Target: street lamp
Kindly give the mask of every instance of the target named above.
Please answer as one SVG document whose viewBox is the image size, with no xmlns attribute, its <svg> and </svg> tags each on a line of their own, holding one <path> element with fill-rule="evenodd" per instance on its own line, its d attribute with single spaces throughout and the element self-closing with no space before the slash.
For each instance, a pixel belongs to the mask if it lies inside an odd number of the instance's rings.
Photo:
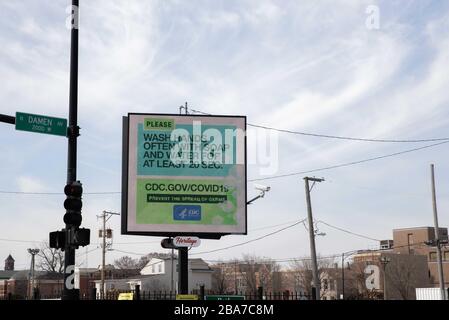
<svg viewBox="0 0 449 320">
<path fill-rule="evenodd" d="M 386 268 L 387 264 L 392 260 L 390 258 L 385 256 L 381 256 L 379 260 L 382 265 L 383 269 L 383 292 L 384 300 L 387 300 L 387 296 L 386 281 Z"/>
<path fill-rule="evenodd" d="M 344 300 L 345 294 L 345 259 L 346 259 L 355 254 L 359 253 L 359 250 L 356 250 L 352 251 L 346 252 L 346 256 L 344 251 L 342 254 L 341 271 L 342 284 L 341 299 Z"/>
<path fill-rule="evenodd" d="M 34 273 L 35 265 L 35 255 L 39 253 L 41 251 L 38 249 L 33 249 L 29 248 L 27 252 L 31 254 L 31 265 L 29 275 L 29 298 L 31 299 L 33 295 L 34 286 L 35 272 Z"/>
</svg>

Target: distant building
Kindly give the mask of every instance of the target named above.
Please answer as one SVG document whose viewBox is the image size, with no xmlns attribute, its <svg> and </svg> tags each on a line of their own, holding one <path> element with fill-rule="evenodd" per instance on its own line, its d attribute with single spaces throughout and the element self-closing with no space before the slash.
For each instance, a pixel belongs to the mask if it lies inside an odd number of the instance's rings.
<svg viewBox="0 0 449 320">
<path fill-rule="evenodd" d="M 120 279 L 107 279 L 105 282 L 105 292 L 117 290 L 133 290 L 139 284 L 141 291 L 161 292 L 170 292 L 173 287 L 173 292 L 177 291 L 178 281 L 177 262 L 177 258 L 173 258 L 173 269 L 172 266 L 172 261 L 170 257 L 162 257 L 158 258 L 151 258 L 138 275 L 128 277 Z M 204 285 L 205 290 L 211 290 L 212 282 L 212 277 L 213 271 L 206 262 L 201 259 L 189 259 L 188 264 L 188 286 L 189 292 L 199 292 L 200 286 Z M 94 283 L 98 293 L 101 287 L 101 280 L 95 280 Z"/>
<path fill-rule="evenodd" d="M 75 288 L 80 289 L 80 297 L 90 297 L 92 288 L 96 287 L 95 286 L 95 281 L 101 280 L 101 265 L 97 268 L 75 268 L 75 280 L 74 278 Z M 105 280 L 108 281 L 124 279 L 135 276 L 140 274 L 140 270 L 136 269 L 117 269 L 112 265 L 105 265 Z"/>
<path fill-rule="evenodd" d="M 246 262 L 240 262 L 218 263 L 213 266 L 214 272 L 214 276 L 213 291 L 221 293 L 237 293 L 256 294 L 258 287 L 263 287 L 263 290 L 269 292 L 278 291 L 278 292 L 282 291 L 283 285 L 283 273 L 276 269 L 273 263 L 255 262 L 248 261 Z"/>
<path fill-rule="evenodd" d="M 0 299 L 5 299 L 11 296 L 21 299 L 29 298 L 30 290 L 30 285 L 31 285 L 29 277 L 30 271 L 28 270 L 22 270 L 20 271 L 0 271 Z M 57 272 L 35 271 L 35 287 L 41 297 L 50 296 L 59 296 L 63 289 L 63 275 Z"/>
<path fill-rule="evenodd" d="M 362 297 L 364 296 L 374 298 L 383 298 L 384 290 L 384 282 L 386 287 L 387 295 L 387 300 L 415 300 L 416 296 L 415 289 L 428 286 L 430 281 L 429 277 L 426 257 L 421 255 L 402 254 L 391 250 L 368 250 L 354 255 L 351 267 L 353 273 L 354 284 Z M 378 289 L 371 289 L 367 288 L 366 281 L 370 281 L 373 286 L 378 286 Z M 382 258 L 386 259 L 390 262 L 384 265 L 380 262 Z M 369 266 L 373 266 L 378 267 L 375 269 L 365 269 Z M 371 274 L 372 276 L 368 279 Z"/>
<path fill-rule="evenodd" d="M 5 258 L 5 263 L 4 270 L 7 271 L 14 271 L 14 265 L 15 261 L 11 255 L 10 253 L 6 259 Z"/>
<path fill-rule="evenodd" d="M 418 227 L 414 228 L 394 229 L 393 234 L 394 246 L 393 251 L 396 253 L 414 255 L 422 255 L 426 256 L 430 278 L 430 285 L 434 287 L 439 286 L 439 281 L 438 272 L 436 247 L 433 247 L 426 244 L 430 241 L 435 240 L 435 228 L 431 227 Z M 442 250 L 443 270 L 445 282 L 445 286 L 449 287 L 449 249 L 446 245 Z M 439 239 L 448 241 L 448 228 L 439 228 Z"/>
</svg>

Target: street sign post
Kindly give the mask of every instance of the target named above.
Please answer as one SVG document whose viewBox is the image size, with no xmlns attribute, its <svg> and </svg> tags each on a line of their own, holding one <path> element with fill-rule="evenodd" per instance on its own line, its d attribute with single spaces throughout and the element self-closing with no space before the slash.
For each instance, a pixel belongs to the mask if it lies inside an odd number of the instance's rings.
<svg viewBox="0 0 449 320">
<path fill-rule="evenodd" d="M 245 300 L 245 296 L 239 295 L 206 295 L 204 299 L 205 300 L 225 300 L 229 301 L 234 300 Z"/>
<path fill-rule="evenodd" d="M 16 112 L 15 129 L 17 130 L 48 134 L 62 136 L 67 136 L 67 120 L 62 118 L 58 118 L 41 115 L 31 114 L 19 112 Z"/>
<path fill-rule="evenodd" d="M 176 295 L 176 300 L 198 300 L 198 295 L 179 294 Z"/>
</svg>

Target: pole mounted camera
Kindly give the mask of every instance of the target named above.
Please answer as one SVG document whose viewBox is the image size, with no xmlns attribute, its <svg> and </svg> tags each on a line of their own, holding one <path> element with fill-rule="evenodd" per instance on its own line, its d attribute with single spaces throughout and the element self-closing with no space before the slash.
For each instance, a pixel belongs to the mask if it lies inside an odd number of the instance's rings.
<svg viewBox="0 0 449 320">
<path fill-rule="evenodd" d="M 254 187 L 255 189 L 260 191 L 260 194 L 254 198 L 248 201 L 247 204 L 247 205 L 251 204 L 256 200 L 264 197 L 266 192 L 270 191 L 271 188 L 272 187 L 259 184 L 254 184 Z"/>
</svg>

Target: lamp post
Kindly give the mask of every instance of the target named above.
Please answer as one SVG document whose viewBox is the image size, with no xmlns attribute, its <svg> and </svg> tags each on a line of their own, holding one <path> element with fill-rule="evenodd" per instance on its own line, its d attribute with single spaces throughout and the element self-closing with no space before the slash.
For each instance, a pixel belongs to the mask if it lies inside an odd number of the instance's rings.
<svg viewBox="0 0 449 320">
<path fill-rule="evenodd" d="M 344 300 L 345 296 L 345 260 L 355 254 L 359 253 L 359 250 L 355 250 L 355 251 L 344 252 L 342 253 L 341 268 L 342 287 L 341 294 L 341 300 Z"/>
<path fill-rule="evenodd" d="M 31 265 L 29 275 L 29 299 L 32 299 L 33 297 L 35 282 L 35 271 L 34 273 L 35 267 L 35 255 L 36 255 L 41 251 L 38 249 L 28 249 L 28 251 L 31 255 Z"/>
<path fill-rule="evenodd" d="M 383 294 L 384 300 L 387 300 L 387 296 L 386 279 L 386 268 L 387 264 L 392 260 L 390 258 L 385 256 L 381 256 L 380 260 L 379 258 L 381 265 L 382 263 L 383 271 Z"/>
</svg>

